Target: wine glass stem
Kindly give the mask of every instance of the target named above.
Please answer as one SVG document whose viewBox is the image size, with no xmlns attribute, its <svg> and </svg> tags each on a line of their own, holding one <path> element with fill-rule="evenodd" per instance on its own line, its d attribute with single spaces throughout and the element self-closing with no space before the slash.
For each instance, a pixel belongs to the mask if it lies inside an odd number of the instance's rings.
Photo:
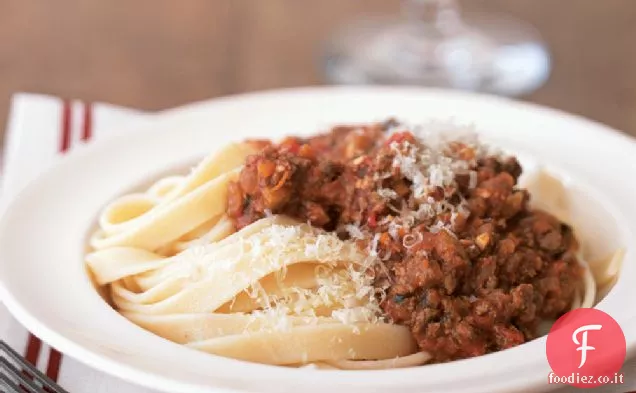
<svg viewBox="0 0 636 393">
<path fill-rule="evenodd" d="M 455 0 L 405 0 L 403 4 L 407 17 L 413 21 L 428 29 L 434 29 L 441 33 L 450 32 L 457 29 L 462 23 L 459 3 Z"/>
</svg>

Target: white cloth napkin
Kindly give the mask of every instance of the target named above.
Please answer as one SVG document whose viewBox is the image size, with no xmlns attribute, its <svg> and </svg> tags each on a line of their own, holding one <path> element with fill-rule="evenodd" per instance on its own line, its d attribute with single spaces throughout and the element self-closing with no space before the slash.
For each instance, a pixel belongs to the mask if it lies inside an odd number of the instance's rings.
<svg viewBox="0 0 636 393">
<path fill-rule="evenodd" d="M 10 198 L 16 195 L 24 186 L 41 172 L 56 162 L 62 154 L 72 152 L 74 146 L 113 135 L 124 123 L 149 121 L 153 114 L 105 104 L 93 104 L 47 96 L 31 94 L 16 94 L 12 100 L 2 164 L 1 198 Z M 71 393 L 150 393 L 154 391 L 128 383 L 90 368 L 72 358 L 64 356 L 32 336 L 10 315 L 0 302 L 0 337 L 38 366 L 40 370 L 46 373 Z M 609 393 L 623 393 L 632 390 L 636 391 L 636 358 L 624 366 L 625 382 L 622 386 L 606 386 L 589 391 Z M 566 387 L 560 389 L 557 393 L 571 393 L 580 390 Z"/>
<path fill-rule="evenodd" d="M 12 98 L 10 115 L 5 137 L 4 158 L 2 169 L 2 198 L 10 198 L 16 195 L 24 186 L 41 172 L 56 162 L 62 154 L 72 152 L 73 146 L 104 137 L 117 131 L 120 126 L 131 121 L 142 122 L 149 116 L 142 112 L 104 104 L 90 104 L 72 100 L 64 100 L 54 97 L 30 94 L 17 94 Z M 153 391 L 126 382 L 93 369 L 69 357 L 61 355 L 47 345 L 32 337 L 9 313 L 0 302 L 0 338 L 37 365 L 40 370 L 57 380 L 60 385 L 72 393 L 152 393 Z"/>
</svg>

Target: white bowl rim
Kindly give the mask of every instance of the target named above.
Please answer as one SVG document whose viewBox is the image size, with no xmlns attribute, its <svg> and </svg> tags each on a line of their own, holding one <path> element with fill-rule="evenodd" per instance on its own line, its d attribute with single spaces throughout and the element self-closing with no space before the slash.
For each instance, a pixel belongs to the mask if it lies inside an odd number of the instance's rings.
<svg viewBox="0 0 636 393">
<path fill-rule="evenodd" d="M 59 165 L 46 172 L 28 186 L 2 210 L 3 223 L 24 195 L 31 194 L 44 177 L 63 172 L 61 168 L 67 168 L 93 154 L 100 154 L 129 139 L 139 140 L 150 135 L 153 127 L 164 122 L 175 122 L 179 119 L 213 106 L 220 107 L 224 105 L 247 105 L 266 100 L 277 100 L 281 97 L 292 100 L 318 96 L 379 96 L 430 97 L 459 102 L 480 102 L 510 110 L 526 112 L 539 117 L 557 119 L 585 130 L 586 135 L 624 145 L 626 149 L 636 152 L 636 142 L 623 134 L 600 124 L 555 110 L 525 103 L 515 102 L 500 98 L 473 94 L 431 89 L 382 87 L 318 87 L 262 92 L 223 98 L 170 110 L 159 115 L 132 136 L 117 136 L 79 149 L 77 153 L 63 159 Z M 25 308 L 19 297 L 0 279 L 0 298 L 23 325 L 53 346 L 91 366 L 144 385 L 166 391 L 193 392 L 211 391 L 209 386 L 173 379 L 139 366 L 130 364 L 120 364 L 102 353 L 79 344 L 51 329 L 31 310 Z M 413 369 L 350 373 L 346 372 L 329 372 L 329 376 L 309 370 L 293 370 L 241 363 L 242 373 L 261 377 L 250 385 L 253 389 L 264 382 L 281 381 L 289 379 L 301 379 L 308 384 L 322 384 L 329 378 L 329 386 L 347 386 L 356 387 L 369 386 L 390 387 L 397 381 L 436 375 L 436 371 L 451 365 L 464 372 L 461 381 L 476 381 L 485 368 L 476 366 L 479 362 L 493 364 L 510 357 L 504 351 L 474 359 Z M 518 388 L 522 386 L 515 374 L 524 372 L 524 368 L 531 367 L 535 370 L 545 370 L 545 365 L 529 364 L 522 361 L 504 372 L 511 380 L 507 382 L 485 384 L 487 389 Z M 636 327 L 636 314 L 631 314 L 624 322 L 630 354 L 636 349 L 636 336 L 627 334 Z M 442 386 L 427 381 L 422 383 L 422 387 L 433 388 Z M 537 348 L 542 345 L 544 340 L 540 339 L 527 345 Z M 636 291 L 624 287 L 624 295 L 635 295 Z M 229 366 L 239 364 L 232 360 L 221 359 Z M 536 387 L 539 380 L 530 378 L 529 383 Z M 6 228 L 1 226 L 0 233 L 4 234 Z"/>
</svg>

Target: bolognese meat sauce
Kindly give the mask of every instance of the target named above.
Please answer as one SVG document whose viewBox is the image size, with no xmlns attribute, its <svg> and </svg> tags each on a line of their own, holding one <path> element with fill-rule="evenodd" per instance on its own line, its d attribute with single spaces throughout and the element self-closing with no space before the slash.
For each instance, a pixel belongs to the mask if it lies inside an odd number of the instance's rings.
<svg viewBox="0 0 636 393">
<path fill-rule="evenodd" d="M 383 311 L 392 322 L 408 326 L 421 350 L 431 353 L 437 362 L 476 356 L 512 347 L 536 337 L 539 320 L 556 318 L 569 309 L 583 278 L 576 256 L 578 247 L 571 228 L 546 212 L 530 209 L 528 192 L 516 186 L 522 169 L 515 158 L 491 154 L 482 145 L 465 141 L 437 141 L 417 138 L 410 131 L 394 132 L 395 121 L 365 126 L 337 127 L 330 132 L 311 138 L 289 138 L 278 144 L 266 144 L 261 152 L 248 158 L 238 180 L 229 186 L 228 213 L 239 229 L 269 214 L 286 214 L 360 242 L 378 262 L 373 269 L 375 286 L 385 294 L 380 300 Z"/>
</svg>

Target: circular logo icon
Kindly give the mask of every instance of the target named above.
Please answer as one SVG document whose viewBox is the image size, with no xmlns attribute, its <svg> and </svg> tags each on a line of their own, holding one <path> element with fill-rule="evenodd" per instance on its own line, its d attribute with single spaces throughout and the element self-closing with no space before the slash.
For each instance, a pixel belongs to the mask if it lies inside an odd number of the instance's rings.
<svg viewBox="0 0 636 393">
<path fill-rule="evenodd" d="M 590 388 L 609 383 L 615 383 L 626 356 L 626 343 L 624 334 L 618 323 L 608 314 L 597 309 L 587 308 L 579 308 L 571 311 L 560 317 L 552 327 L 547 337 L 546 348 L 547 359 L 554 373 L 549 376 L 550 382 L 563 383 L 582 388 Z"/>
</svg>

